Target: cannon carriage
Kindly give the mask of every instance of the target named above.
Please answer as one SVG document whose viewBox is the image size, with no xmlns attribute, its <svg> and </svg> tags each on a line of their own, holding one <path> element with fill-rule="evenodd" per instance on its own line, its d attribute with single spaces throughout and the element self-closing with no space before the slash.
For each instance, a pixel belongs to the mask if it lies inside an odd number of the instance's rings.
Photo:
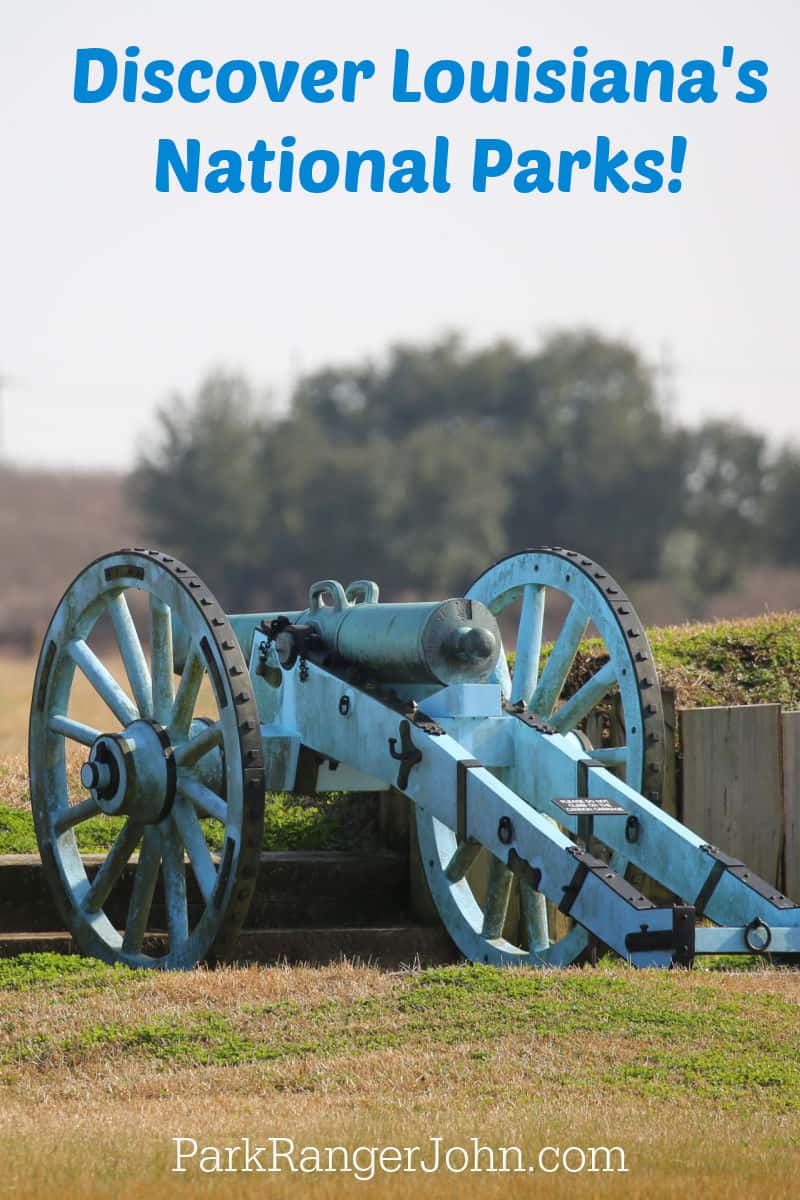
<svg viewBox="0 0 800 1200">
<path fill-rule="evenodd" d="M 306 610 L 228 616 L 192 570 L 167 555 L 144 549 L 121 550 L 92 562 L 66 590 L 45 636 L 34 684 L 29 743 L 31 799 L 44 871 L 67 927 L 81 952 L 128 965 L 179 969 L 233 957 L 259 869 L 265 794 L 271 791 L 376 791 L 395 787 L 413 803 L 424 875 L 441 920 L 462 954 L 472 961 L 549 967 L 572 964 L 605 945 L 636 967 L 690 965 L 697 953 L 800 954 L 800 906 L 688 829 L 659 807 L 665 748 L 660 689 L 646 634 L 629 600 L 612 578 L 588 557 L 548 546 L 507 557 L 488 569 L 462 597 L 438 603 L 385 604 L 372 581 L 314 583 Z M 98 817 L 113 823 L 109 851 L 96 874 L 87 873 L 74 835 L 84 821 Z M 602 641 L 601 665 L 566 696 L 572 664 L 587 630 Z M 608 697 L 614 696 L 620 734 L 613 745 L 587 734 Z M 166 942 L 155 948 L 146 937 L 157 892 L 165 910 Z M 545 606 L 558 593 L 562 617 L 551 647 L 543 647 Z M 128 863 L 135 869 L 124 921 L 112 898 Z M 500 631 L 512 610 L 518 614 L 513 668 L 509 666 Z M 639 891 L 642 874 L 661 888 Z"/>
</svg>

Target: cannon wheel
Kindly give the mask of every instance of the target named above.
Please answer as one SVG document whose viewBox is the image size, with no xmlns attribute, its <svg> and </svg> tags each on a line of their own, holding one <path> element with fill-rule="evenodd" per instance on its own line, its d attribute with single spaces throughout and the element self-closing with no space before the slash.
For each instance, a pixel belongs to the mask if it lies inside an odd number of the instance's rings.
<svg viewBox="0 0 800 1200">
<path fill-rule="evenodd" d="M 543 547 L 511 556 L 490 567 L 469 589 L 466 596 L 482 601 L 497 616 L 516 601 L 521 601 L 513 674 L 502 651 L 492 679 L 500 684 L 506 703 L 521 704 L 564 734 L 581 730 L 613 691 L 618 693 L 625 743 L 592 749 L 592 757 L 621 772 L 629 784 L 659 804 L 664 764 L 664 723 L 657 674 L 645 632 L 630 602 L 609 574 L 587 557 L 559 548 Z M 418 808 L 417 827 L 421 855 L 430 890 L 446 928 L 461 951 L 472 960 L 498 964 L 567 965 L 586 955 L 590 937 L 580 925 L 566 923 L 528 883 L 517 884 L 507 867 L 475 843 L 458 843 L 454 832 Z M 566 700 L 560 699 L 580 642 L 587 632 L 601 639 L 609 659 Z M 566 613 L 544 667 L 540 672 L 543 618 L 547 596 L 554 591 L 566 598 Z M 507 912 L 515 888 L 519 888 L 519 945 L 509 939 Z M 610 861 L 616 872 L 624 873 L 628 863 L 616 854 Z"/>
<path fill-rule="evenodd" d="M 137 549 L 117 552 L 94 561 L 71 583 L 55 612 L 45 638 L 35 678 L 29 733 L 31 801 L 44 872 L 63 918 L 82 953 L 132 966 L 187 969 L 199 962 L 230 957 L 250 901 L 258 869 L 263 824 L 264 779 L 259 722 L 245 659 L 224 613 L 207 588 L 180 562 L 156 551 Z M 75 834 L 92 817 L 107 834 L 108 852 L 95 874 L 86 873 Z M 155 903 L 161 906 L 167 935 L 165 952 L 145 938 Z M 175 674 L 177 642 L 187 648 L 179 681 Z"/>
</svg>

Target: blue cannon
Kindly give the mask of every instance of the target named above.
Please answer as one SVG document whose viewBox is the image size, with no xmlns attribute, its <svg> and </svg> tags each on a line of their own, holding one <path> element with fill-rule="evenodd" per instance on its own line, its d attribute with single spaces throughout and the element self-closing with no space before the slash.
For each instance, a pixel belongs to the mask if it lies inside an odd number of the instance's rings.
<svg viewBox="0 0 800 1200">
<path fill-rule="evenodd" d="M 438 603 L 383 604 L 373 581 L 314 583 L 307 610 L 228 616 L 191 570 L 168 555 L 145 549 L 123 550 L 98 559 L 81 573 L 63 596 L 45 636 L 34 683 L 29 744 L 31 798 L 43 868 L 67 927 L 81 951 L 109 962 L 174 969 L 233 957 L 259 869 L 265 794 L 271 791 L 375 791 L 396 788 L 413 802 L 422 865 L 440 919 L 464 956 L 476 962 L 552 967 L 578 962 L 606 946 L 637 967 L 689 966 L 700 953 L 800 955 L 800 906 L 659 807 L 665 750 L 660 690 L 646 634 L 629 600 L 602 567 L 578 553 L 545 546 L 508 557 L 488 569 L 462 597 Z M 89 817 L 108 820 L 110 848 L 98 870 L 87 872 L 75 833 Z M 593 672 L 575 680 L 574 662 L 587 631 L 603 644 Z M 148 935 L 158 884 L 167 932 L 160 941 Z M 551 646 L 543 646 L 545 604 L 557 612 L 560 626 Z M 612 745 L 598 716 L 613 701 L 619 729 Z M 517 624 L 513 670 L 502 643 L 513 617 Z M 114 896 L 123 875 L 134 877 L 122 914 Z"/>
</svg>

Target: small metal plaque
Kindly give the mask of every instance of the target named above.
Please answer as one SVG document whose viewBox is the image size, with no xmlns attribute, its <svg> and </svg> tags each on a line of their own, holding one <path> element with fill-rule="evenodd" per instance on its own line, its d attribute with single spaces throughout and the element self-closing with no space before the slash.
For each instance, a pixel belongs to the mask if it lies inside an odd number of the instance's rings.
<svg viewBox="0 0 800 1200">
<path fill-rule="evenodd" d="M 582 816 L 627 815 L 627 811 L 609 798 L 603 797 L 569 797 L 569 798 L 554 798 L 552 802 L 570 816 Z"/>
</svg>

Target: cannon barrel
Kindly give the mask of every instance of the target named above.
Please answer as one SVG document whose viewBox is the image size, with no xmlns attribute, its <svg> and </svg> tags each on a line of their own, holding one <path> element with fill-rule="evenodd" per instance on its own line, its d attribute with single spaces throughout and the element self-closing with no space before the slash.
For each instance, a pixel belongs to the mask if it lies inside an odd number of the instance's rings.
<svg viewBox="0 0 800 1200">
<path fill-rule="evenodd" d="M 323 639 L 341 660 L 379 679 L 399 682 L 448 684 L 480 681 L 487 677 L 496 663 L 500 646 L 500 633 L 493 615 L 481 603 L 462 599 L 451 599 L 441 603 L 414 603 L 386 605 L 354 605 L 337 620 L 335 613 L 312 614 Z"/>
<path fill-rule="evenodd" d="M 362 670 L 370 678 L 387 682 L 444 685 L 484 681 L 495 667 L 502 643 L 498 624 L 489 609 L 477 600 L 457 598 L 435 603 L 422 602 L 390 604 L 378 603 L 378 586 L 362 580 L 345 590 L 338 581 L 327 580 L 310 586 L 308 610 L 298 613 L 235 617 L 231 620 L 244 647 L 252 643 L 252 635 L 258 625 L 272 629 L 279 658 L 288 667 L 299 654 L 320 661 L 333 661 Z M 322 602 L 326 594 L 332 603 Z"/>
</svg>

